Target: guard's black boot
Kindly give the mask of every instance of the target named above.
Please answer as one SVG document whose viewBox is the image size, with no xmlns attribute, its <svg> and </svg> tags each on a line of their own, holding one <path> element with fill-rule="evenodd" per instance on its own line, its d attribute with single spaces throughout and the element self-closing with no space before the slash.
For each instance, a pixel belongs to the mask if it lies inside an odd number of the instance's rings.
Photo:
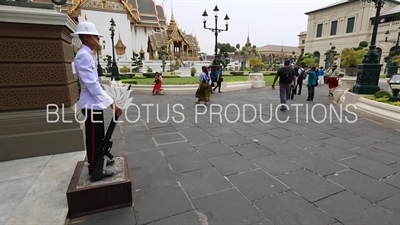
<svg viewBox="0 0 400 225">
<path fill-rule="evenodd" d="M 114 175 L 114 173 L 110 171 L 106 170 L 103 170 L 103 177 L 96 179 L 95 180 L 92 176 L 91 179 L 91 181 L 94 182 L 98 181 L 106 177 L 110 177 Z M 89 171 L 89 175 L 93 174 L 92 173 L 92 171 Z"/>
<path fill-rule="evenodd" d="M 114 164 L 115 160 L 113 159 L 107 159 L 106 165 L 108 166 Z"/>
</svg>

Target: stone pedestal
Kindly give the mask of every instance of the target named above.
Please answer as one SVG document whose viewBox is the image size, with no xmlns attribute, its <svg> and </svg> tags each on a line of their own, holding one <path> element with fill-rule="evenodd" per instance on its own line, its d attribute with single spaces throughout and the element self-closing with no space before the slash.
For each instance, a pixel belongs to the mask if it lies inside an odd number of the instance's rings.
<svg viewBox="0 0 400 225">
<path fill-rule="evenodd" d="M 54 8 L 41 7 L 42 4 L 29 3 L 18 6 L 2 5 L 7 4 L 3 0 L 0 4 L 0 49 L 1 53 L 0 58 L 0 141 L 2 145 L 0 152 L 0 161 L 51 154 L 69 151 L 80 151 L 84 149 L 83 133 L 80 125 L 74 118 L 71 123 L 66 123 L 60 120 L 56 123 L 48 123 L 46 117 L 46 107 L 50 104 L 58 106 L 60 117 L 62 106 L 65 110 L 64 117 L 75 118 L 75 111 L 71 109 L 77 103 L 79 96 L 77 78 L 73 75 L 71 63 L 74 59 L 72 44 L 70 33 L 76 29 L 76 25 L 67 15 L 57 12 Z"/>
<path fill-rule="evenodd" d="M 250 72 L 252 73 L 249 73 L 248 77 L 248 81 L 251 81 L 253 86 L 251 87 L 256 88 L 260 88 L 265 87 L 265 81 L 262 73 L 256 73 Z"/>
<path fill-rule="evenodd" d="M 340 81 L 339 87 L 333 92 L 335 102 L 338 102 L 342 95 L 346 93 L 350 90 L 351 90 L 354 85 L 355 85 L 356 81 L 356 77 L 342 77 L 344 78 L 340 78 L 339 83 Z"/>
<path fill-rule="evenodd" d="M 123 157 L 115 157 L 115 164 L 107 167 L 107 169 L 114 172 L 114 175 L 96 182 L 91 182 L 88 174 L 88 170 L 83 161 L 78 162 L 70 183 L 66 195 L 67 195 L 68 207 L 69 211 L 68 214 L 70 218 L 74 218 L 101 212 L 119 208 L 132 206 L 132 193 L 131 182 L 128 171 L 129 171 L 126 157 L 122 156 Z"/>
</svg>

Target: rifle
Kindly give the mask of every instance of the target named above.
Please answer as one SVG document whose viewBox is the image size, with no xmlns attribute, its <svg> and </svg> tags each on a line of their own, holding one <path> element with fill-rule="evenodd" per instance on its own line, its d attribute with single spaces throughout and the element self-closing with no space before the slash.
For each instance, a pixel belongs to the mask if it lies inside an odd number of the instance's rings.
<svg viewBox="0 0 400 225">
<path fill-rule="evenodd" d="M 97 156 L 94 169 L 93 170 L 91 177 L 91 181 L 98 181 L 102 179 L 103 179 L 104 175 L 103 171 L 106 163 L 106 159 L 103 157 L 106 156 L 110 159 L 112 159 L 115 157 L 110 153 L 112 146 L 113 142 L 110 140 L 114 131 L 116 124 L 117 119 L 118 120 L 119 116 L 115 115 L 115 120 L 112 118 L 108 128 L 105 136 L 102 140 L 99 149 L 97 149 Z M 131 84 L 128 88 L 129 91 L 131 87 Z"/>
</svg>

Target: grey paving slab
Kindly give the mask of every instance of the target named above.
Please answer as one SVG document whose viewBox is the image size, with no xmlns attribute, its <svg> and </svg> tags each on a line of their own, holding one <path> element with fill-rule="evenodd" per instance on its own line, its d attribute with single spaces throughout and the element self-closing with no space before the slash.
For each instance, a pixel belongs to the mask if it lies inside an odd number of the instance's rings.
<svg viewBox="0 0 400 225">
<path fill-rule="evenodd" d="M 200 134 L 198 135 L 205 134 L 206 132 L 205 130 L 200 128 L 196 126 L 195 127 L 191 127 L 178 129 L 178 130 L 181 134 L 185 136 L 186 135 L 195 135 Z"/>
<path fill-rule="evenodd" d="M 254 170 L 228 176 L 228 178 L 233 184 L 233 185 L 237 187 L 239 191 L 251 201 L 257 200 L 266 197 L 289 190 L 289 188 L 281 183 L 277 180 L 271 176 L 259 169 L 258 170 Z"/>
<path fill-rule="evenodd" d="M 322 144 L 324 145 L 315 146 L 307 149 L 306 150 L 320 156 L 324 158 L 330 159 L 335 161 L 353 156 L 355 155 L 355 154 L 326 144 Z"/>
<path fill-rule="evenodd" d="M 171 126 L 165 126 L 167 127 L 162 127 L 150 129 L 150 133 L 154 135 L 158 135 L 166 133 L 173 133 L 178 131 L 173 127 Z"/>
<path fill-rule="evenodd" d="M 359 147 L 359 144 L 358 144 L 354 142 L 349 141 L 342 138 L 336 137 L 331 137 L 333 138 L 322 139 L 321 142 L 325 143 L 332 146 L 345 150 L 349 150 L 354 148 Z"/>
<path fill-rule="evenodd" d="M 261 145 L 262 145 L 268 148 L 268 146 L 272 145 L 283 144 L 287 143 L 286 141 L 268 134 L 260 134 L 262 135 L 249 136 L 249 139 L 254 140 L 258 140 L 257 142 Z"/>
<path fill-rule="evenodd" d="M 372 146 L 374 148 L 378 150 L 394 154 L 395 155 L 400 157 L 400 145 L 398 144 L 387 142 L 383 143 L 379 143 Z M 399 139 L 400 137 L 396 137 Z"/>
<path fill-rule="evenodd" d="M 321 124 L 313 122 L 310 122 L 303 125 L 303 126 L 309 129 L 319 131 L 325 131 L 335 129 L 335 127 L 326 125 L 325 124 Z"/>
<path fill-rule="evenodd" d="M 194 211 L 191 211 L 183 213 L 167 218 L 161 220 L 153 223 L 148 224 L 151 225 L 202 225 L 202 222 L 199 217 L 197 213 L 193 210 Z"/>
<path fill-rule="evenodd" d="M 249 144 L 244 144 L 233 146 L 231 147 L 247 159 L 250 159 L 275 154 L 274 152 L 268 149 L 267 148 L 256 143 L 247 143 Z"/>
<path fill-rule="evenodd" d="M 143 131 L 147 131 L 149 130 L 148 127 L 143 124 L 139 125 L 140 124 L 136 125 L 125 125 L 125 123 L 122 127 L 122 132 L 125 134 L 133 133 L 133 131 L 136 135 L 137 132 Z"/>
<path fill-rule="evenodd" d="M 275 128 L 277 129 L 272 129 L 265 131 L 269 134 L 277 138 L 289 137 L 297 134 L 296 132 L 285 130 L 287 129 L 279 128 Z"/>
<path fill-rule="evenodd" d="M 377 131 L 376 128 L 372 129 L 372 128 L 365 127 L 361 127 L 361 128 L 353 130 L 352 131 L 352 132 L 361 134 L 368 137 L 378 138 L 382 138 L 391 135 L 383 131 Z"/>
<path fill-rule="evenodd" d="M 176 132 L 172 133 L 166 133 L 154 135 L 153 136 L 154 141 L 159 145 L 163 145 L 168 144 L 180 142 L 186 142 L 186 140 L 179 132 Z"/>
<path fill-rule="evenodd" d="M 331 180 L 336 183 L 342 186 L 353 193 L 354 193 L 371 202 L 377 202 L 394 195 L 400 192 L 400 189 L 396 188 L 385 183 L 381 181 L 375 179 L 363 174 L 357 172 L 353 170 L 348 170 L 339 173 L 336 175 L 327 176 L 327 179 Z"/>
<path fill-rule="evenodd" d="M 231 154 L 219 156 L 207 159 L 222 173 L 222 174 L 226 176 L 237 173 L 247 171 L 249 170 L 256 169 L 256 166 L 249 161 L 238 154 L 234 153 L 235 154 Z"/>
<path fill-rule="evenodd" d="M 126 152 L 129 153 L 133 152 L 146 150 L 153 149 L 156 147 L 156 144 L 153 139 L 147 139 L 135 141 L 132 141 L 128 139 L 125 141 L 124 147 Z"/>
<path fill-rule="evenodd" d="M 384 141 L 376 138 L 363 136 L 362 137 L 358 137 L 350 139 L 348 140 L 356 143 L 357 143 L 361 146 L 371 146 L 375 144 L 377 144 L 382 142 Z"/>
<path fill-rule="evenodd" d="M 380 152 L 377 150 L 373 148 L 367 147 L 360 147 L 362 148 L 358 148 L 350 150 L 349 152 L 351 152 L 381 163 L 388 165 L 398 162 L 400 160 L 400 156 L 397 156 L 390 153 L 384 152 Z"/>
<path fill-rule="evenodd" d="M 329 181 L 322 177 L 318 175 L 307 170 L 300 170 L 276 178 L 289 187 L 301 196 L 311 202 L 314 202 L 326 197 L 334 194 L 344 190 L 343 188 L 330 181 Z"/>
<path fill-rule="evenodd" d="M 259 122 L 255 122 L 251 124 L 249 124 L 249 126 L 254 128 L 260 131 L 264 131 L 267 132 L 272 129 L 278 128 L 277 126 L 269 123 L 266 123 L 261 121 Z"/>
<path fill-rule="evenodd" d="M 268 219 L 266 219 L 262 221 L 254 224 L 252 225 L 275 225 Z"/>
<path fill-rule="evenodd" d="M 226 135 L 222 135 L 217 137 L 220 141 L 229 146 L 241 145 L 242 144 L 250 143 L 254 142 L 252 140 L 242 136 L 243 135 L 237 134 L 228 134 Z"/>
<path fill-rule="evenodd" d="M 303 198 L 297 195 L 294 192 L 290 191 L 277 195 L 276 195 L 254 202 L 254 205 L 258 208 L 271 220 L 273 224 L 294 224 L 298 225 L 319 224 L 332 224 L 337 221 L 317 208 L 317 207 Z"/>
<path fill-rule="evenodd" d="M 347 191 L 344 191 L 315 203 L 316 205 L 327 213 L 335 218 L 340 222 L 344 224 L 386 224 L 397 225 L 399 221 L 399 217 L 396 216 L 379 208 L 371 203 Z"/>
<path fill-rule="evenodd" d="M 193 153 L 189 153 L 175 156 L 167 157 L 167 159 L 171 166 L 173 170 L 176 174 L 191 171 L 207 168 L 212 166 L 211 165 L 200 153 L 196 152 L 191 152 Z"/>
<path fill-rule="evenodd" d="M 227 189 L 232 188 L 231 183 L 214 167 L 198 170 L 177 175 L 178 178 L 183 188 L 190 198 L 193 198 L 221 191 Z"/>
<path fill-rule="evenodd" d="M 279 155 L 274 154 L 276 155 L 271 155 L 264 157 L 258 157 L 251 160 L 255 165 L 261 168 L 261 169 L 274 176 L 278 176 L 298 170 L 302 169 L 302 166 L 299 165 Z"/>
<path fill-rule="evenodd" d="M 143 140 L 151 140 L 152 136 L 152 135 L 149 130 L 148 132 L 147 130 L 145 131 L 139 132 L 135 132 L 135 131 L 131 133 L 124 133 L 125 141 L 132 142 L 137 142 Z"/>
<path fill-rule="evenodd" d="M 383 208 L 400 216 L 400 193 L 396 195 L 388 198 L 377 203 L 377 205 Z"/>
<path fill-rule="evenodd" d="M 293 144 L 304 149 L 304 148 L 316 146 L 321 144 L 320 142 L 316 141 L 302 135 L 297 135 L 289 137 L 281 138 L 286 141 Z M 305 131 L 307 131 L 306 129 Z"/>
<path fill-rule="evenodd" d="M 234 131 L 229 129 L 229 128 L 218 126 L 220 127 L 212 128 L 208 128 L 204 130 L 206 131 L 212 135 L 215 136 L 217 136 L 231 134 L 235 134 L 235 132 Z"/>
<path fill-rule="evenodd" d="M 260 222 L 265 218 L 263 214 L 258 210 L 242 195 L 235 189 L 229 189 L 231 190 L 224 191 L 209 195 L 197 198 L 192 200 L 194 206 L 200 213 L 204 214 L 207 220 L 208 225 L 219 225 L 223 224 L 242 225 L 250 225 L 260 221 Z"/>
<path fill-rule="evenodd" d="M 215 137 L 207 133 L 201 133 L 203 134 L 199 134 L 185 135 L 183 136 L 193 145 L 200 145 L 204 144 L 209 143 L 219 142 L 219 140 Z"/>
<path fill-rule="evenodd" d="M 180 142 L 178 143 L 164 144 L 159 146 L 159 149 L 163 152 L 165 156 L 174 156 L 192 152 L 194 152 L 197 150 L 188 142 Z"/>
<path fill-rule="evenodd" d="M 390 167 L 388 166 L 373 160 L 366 158 L 362 156 L 356 156 L 354 157 L 353 157 L 341 160 L 340 163 L 345 165 L 357 171 L 372 177 L 376 179 L 384 178 L 395 173 L 396 173 L 396 171 Z"/>
<path fill-rule="evenodd" d="M 216 142 L 218 143 L 211 143 L 202 145 L 198 145 L 194 147 L 205 157 L 208 158 L 224 155 L 234 153 L 235 151 L 231 148 L 220 142 Z"/>
<path fill-rule="evenodd" d="M 398 188 L 400 188 L 400 172 L 399 172 L 395 174 L 386 178 L 383 180 L 384 182 L 394 186 Z"/>
<path fill-rule="evenodd" d="M 312 154 L 306 154 L 308 155 L 303 155 L 297 158 L 295 158 L 292 160 L 299 164 L 316 173 L 322 175 L 320 176 L 324 176 L 336 173 L 336 172 L 341 171 L 347 169 L 347 168 L 337 163 L 321 157 L 321 156 L 316 155 Z"/>
<path fill-rule="evenodd" d="M 282 156 L 288 158 L 297 158 L 303 155 L 305 155 L 309 154 L 308 152 L 300 148 L 293 144 L 289 143 L 285 143 L 283 144 L 275 144 L 263 145 L 265 146 L 269 149 Z"/>
<path fill-rule="evenodd" d="M 351 132 L 351 130 L 338 128 L 336 129 L 334 129 L 322 131 L 324 133 L 331 135 L 331 136 L 341 138 L 347 140 L 359 137 L 361 137 L 364 135 L 357 133 Z M 333 126 L 330 127 L 334 128 Z"/>
<path fill-rule="evenodd" d="M 183 121 L 179 123 L 171 123 L 171 126 L 175 128 L 175 129 L 179 129 L 192 127 L 196 127 L 196 125 L 190 121 L 186 120 Z"/>
<path fill-rule="evenodd" d="M 135 152 L 127 155 L 127 159 L 129 168 L 133 168 L 140 167 L 155 165 L 166 165 L 167 163 L 166 159 L 163 157 L 160 151 L 156 149 L 151 150 L 139 152 Z"/>
<path fill-rule="evenodd" d="M 134 209 L 136 216 L 137 225 L 141 225 L 169 217 L 185 212 L 193 210 L 192 206 L 190 202 L 184 193 L 181 187 L 177 184 L 170 184 L 170 185 L 151 187 L 153 188 L 143 189 L 133 193 Z"/>
<path fill-rule="evenodd" d="M 330 138 L 333 136 L 329 134 L 327 134 L 318 130 L 310 129 L 306 129 L 302 130 L 296 131 L 296 133 L 300 134 L 305 137 L 313 140 L 318 141 L 322 139 Z"/>
</svg>

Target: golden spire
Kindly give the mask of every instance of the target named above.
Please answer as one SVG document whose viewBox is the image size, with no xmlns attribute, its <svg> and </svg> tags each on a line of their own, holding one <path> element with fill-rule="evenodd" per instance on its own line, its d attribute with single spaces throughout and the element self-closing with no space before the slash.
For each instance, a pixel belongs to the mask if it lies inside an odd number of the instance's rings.
<svg viewBox="0 0 400 225">
<path fill-rule="evenodd" d="M 85 16 L 85 21 L 88 21 L 88 18 L 86 13 Z"/>
</svg>

